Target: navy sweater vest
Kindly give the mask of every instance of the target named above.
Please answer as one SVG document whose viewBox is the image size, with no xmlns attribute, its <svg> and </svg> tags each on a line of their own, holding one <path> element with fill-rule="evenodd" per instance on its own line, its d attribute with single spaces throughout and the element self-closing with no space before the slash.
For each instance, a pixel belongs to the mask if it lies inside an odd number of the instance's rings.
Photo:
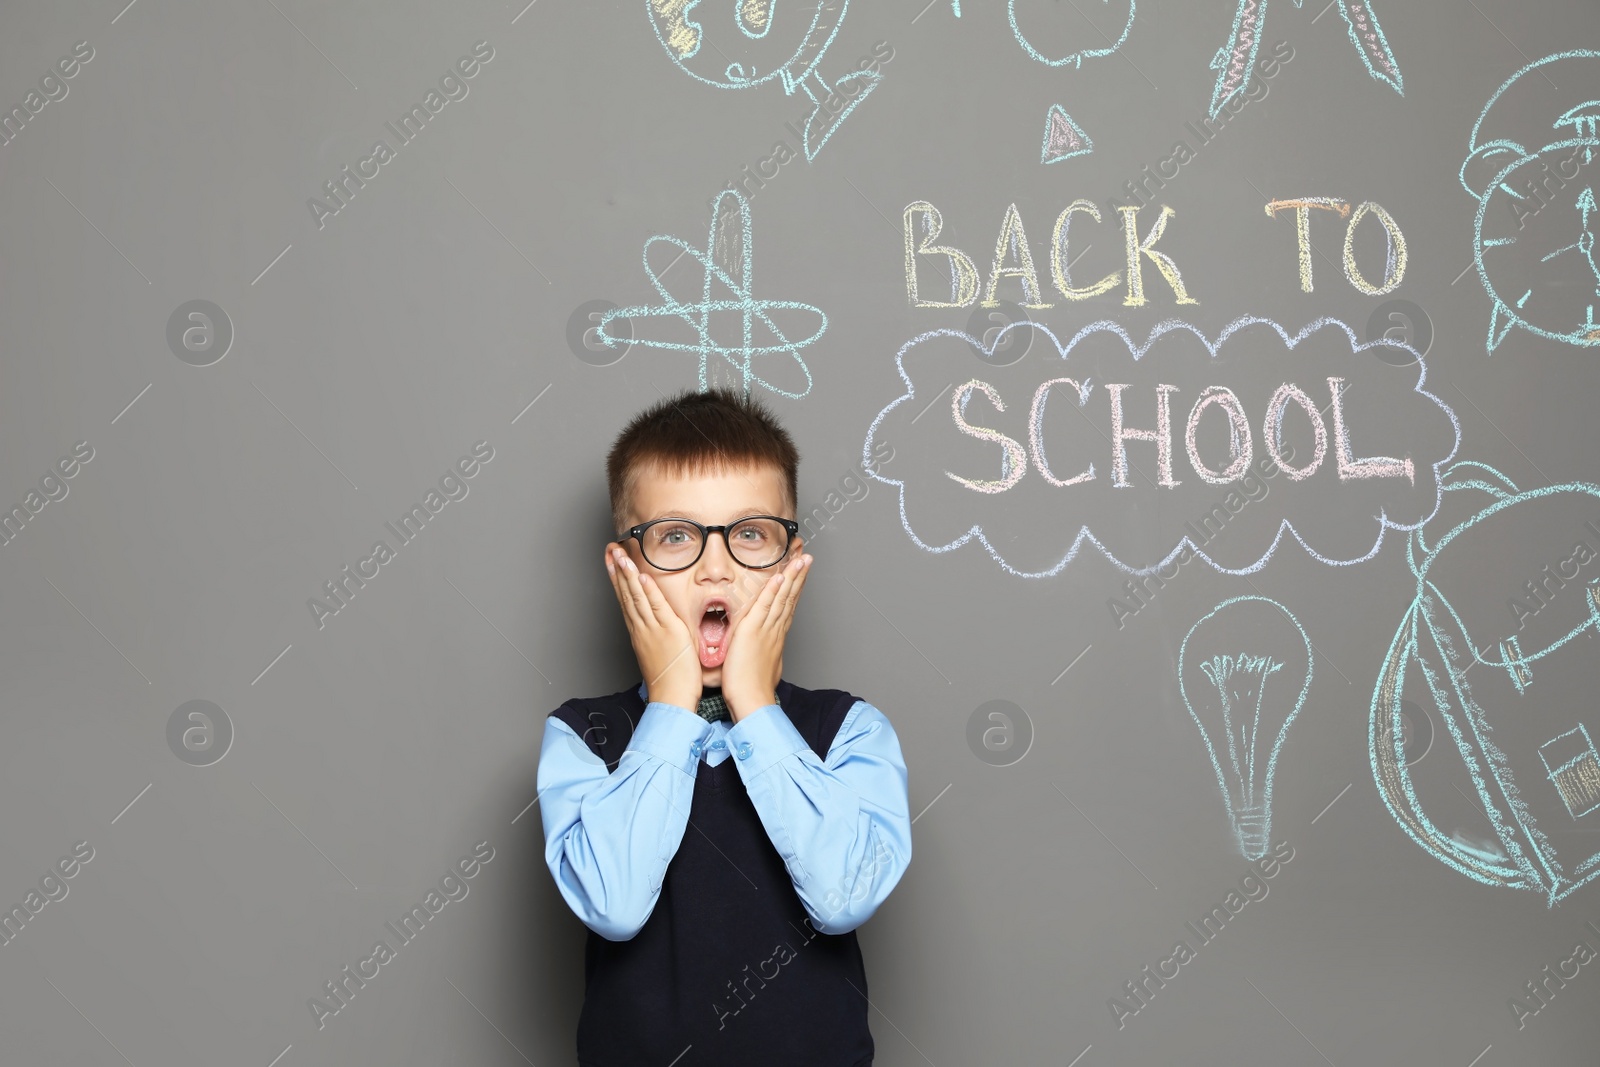
<svg viewBox="0 0 1600 1067">
<path fill-rule="evenodd" d="M 867 983 L 856 934 L 829 935 L 817 932 L 795 890 L 785 863 L 770 841 L 731 756 L 714 767 L 699 761 L 687 828 L 668 866 L 656 905 L 637 936 L 614 943 L 589 930 L 585 958 L 585 995 L 577 1033 L 578 1060 L 582 1067 L 724 1067 L 863 1067 L 872 1063 L 875 1048 L 868 1024 Z M 606 697 L 570 700 L 555 712 L 614 772 L 645 706 L 635 687 Z M 841 690 L 807 690 L 780 680 L 776 691 L 781 708 L 820 759 L 824 758 L 855 697 Z"/>
</svg>

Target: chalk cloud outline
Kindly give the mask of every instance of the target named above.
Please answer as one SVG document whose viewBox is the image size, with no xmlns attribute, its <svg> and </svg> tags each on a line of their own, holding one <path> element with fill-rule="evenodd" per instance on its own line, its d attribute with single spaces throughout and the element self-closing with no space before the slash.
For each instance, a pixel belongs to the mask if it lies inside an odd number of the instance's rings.
<svg viewBox="0 0 1600 1067">
<path fill-rule="evenodd" d="M 1008 324 L 997 332 L 991 347 L 962 330 L 943 328 L 926 331 L 907 341 L 896 353 L 896 368 L 907 390 L 880 410 L 869 426 L 863 446 L 863 464 L 867 463 L 880 423 L 903 402 L 916 400 L 915 386 L 904 366 L 905 355 L 930 338 L 951 336 L 987 355 L 1004 342 L 1007 332 L 1023 327 L 1044 333 L 1064 361 L 1081 341 L 1092 334 L 1109 332 L 1118 336 L 1136 362 L 1165 334 L 1185 330 L 1199 340 L 1213 359 L 1233 334 L 1249 326 L 1264 325 L 1274 330 L 1290 351 L 1315 332 L 1334 325 L 1345 333 L 1353 356 L 1379 347 L 1398 348 L 1408 352 L 1419 374 L 1413 391 L 1434 403 L 1448 418 L 1455 436 L 1446 456 L 1430 463 L 1435 487 L 1434 507 L 1416 523 L 1394 523 L 1382 508 L 1377 516 L 1378 533 L 1371 548 L 1359 557 L 1340 559 L 1328 558 L 1309 545 L 1287 518 L 1282 520 L 1268 547 L 1252 564 L 1237 568 L 1226 567 L 1211 558 L 1185 533 L 1162 559 L 1145 567 L 1130 566 L 1111 551 L 1082 524 L 1064 555 L 1053 567 L 1042 571 L 1023 571 L 1012 566 L 983 532 L 982 523 L 975 523 L 953 540 L 943 545 L 928 544 L 917 535 L 906 515 L 906 483 L 863 467 L 868 476 L 897 488 L 898 511 L 902 527 L 915 545 L 934 554 L 953 551 L 975 538 L 1005 572 L 1024 578 L 1054 577 L 1071 563 L 1085 543 L 1094 546 L 1109 563 L 1131 575 L 1148 575 L 1164 568 L 1187 551 L 1222 574 L 1243 575 L 1258 572 L 1274 556 L 1287 533 L 1314 559 L 1329 566 L 1347 566 L 1376 557 L 1390 528 L 1406 532 L 1418 530 L 1436 515 L 1443 498 L 1443 471 L 1460 449 L 1461 427 L 1455 412 L 1442 399 L 1425 389 L 1427 367 L 1424 358 L 1406 343 L 1384 337 L 1363 343 L 1348 324 L 1326 315 L 1311 322 L 1292 336 L 1274 320 L 1246 315 L 1227 324 L 1214 342 L 1194 325 L 1170 318 L 1154 325 L 1143 345 L 1136 345 L 1125 329 L 1114 320 L 1098 320 L 1079 329 L 1064 347 L 1048 326 L 1027 321 Z"/>
</svg>

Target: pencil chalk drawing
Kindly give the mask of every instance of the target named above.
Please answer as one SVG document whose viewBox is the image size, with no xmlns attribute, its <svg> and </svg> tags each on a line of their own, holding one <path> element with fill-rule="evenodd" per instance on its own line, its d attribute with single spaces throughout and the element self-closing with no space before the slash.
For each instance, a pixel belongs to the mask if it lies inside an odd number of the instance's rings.
<svg viewBox="0 0 1600 1067">
<path fill-rule="evenodd" d="M 1218 50 L 1210 65 L 1217 73 L 1210 108 L 1210 117 L 1215 118 L 1229 100 L 1244 89 L 1258 52 L 1267 12 L 1267 0 L 1239 0 L 1228 43 Z M 1349 35 L 1369 75 L 1403 95 L 1403 80 L 1398 64 L 1374 12 L 1365 0 L 1336 0 L 1341 15 L 1345 20 Z M 1295 0 L 1296 7 L 1300 7 L 1303 0 Z"/>
</svg>

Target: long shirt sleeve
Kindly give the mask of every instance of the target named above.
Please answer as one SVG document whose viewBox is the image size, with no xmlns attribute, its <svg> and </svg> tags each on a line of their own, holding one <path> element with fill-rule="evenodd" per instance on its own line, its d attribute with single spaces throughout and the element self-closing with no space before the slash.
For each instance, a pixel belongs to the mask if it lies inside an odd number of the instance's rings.
<svg viewBox="0 0 1600 1067">
<path fill-rule="evenodd" d="M 610 941 L 626 940 L 638 934 L 656 904 L 667 867 L 680 844 L 687 825 L 699 757 L 695 744 L 707 738 L 712 724 L 686 709 L 660 702 L 648 703 L 614 772 L 560 718 L 547 717 L 536 780 L 546 841 L 545 858 L 561 895 L 585 925 Z"/>
<path fill-rule="evenodd" d="M 545 859 L 563 897 L 585 925 L 611 941 L 635 937 L 655 907 L 667 868 L 686 831 L 698 764 L 732 758 L 766 832 L 784 862 L 801 901 L 820 933 L 843 934 L 866 921 L 896 885 L 909 864 L 911 851 L 906 770 L 897 737 L 884 714 L 859 699 L 845 716 L 824 760 L 819 758 L 776 703 L 759 708 L 734 725 L 707 721 L 686 708 L 650 701 L 613 773 L 563 721 L 547 717 L 537 779 L 546 842 Z"/>
<path fill-rule="evenodd" d="M 907 772 L 896 733 L 884 714 L 859 698 L 844 718 L 824 760 L 819 758 L 776 703 L 759 708 L 728 729 L 727 742 L 747 791 L 770 838 L 784 860 L 801 901 L 820 932 L 839 935 L 862 925 L 887 897 L 907 869 L 912 854 Z"/>
</svg>

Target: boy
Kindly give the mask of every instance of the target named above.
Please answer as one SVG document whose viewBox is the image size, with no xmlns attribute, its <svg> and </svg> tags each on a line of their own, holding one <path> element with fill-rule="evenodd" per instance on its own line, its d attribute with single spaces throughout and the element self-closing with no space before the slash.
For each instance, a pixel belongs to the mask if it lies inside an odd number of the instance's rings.
<svg viewBox="0 0 1600 1067">
<path fill-rule="evenodd" d="M 669 397 L 636 417 L 619 435 L 606 464 L 617 541 L 607 542 L 605 561 L 644 680 L 607 697 L 569 700 L 546 719 L 537 779 L 549 867 L 564 899 L 589 929 L 577 1047 L 581 1067 L 864 1067 L 873 1061 L 865 973 L 855 933 L 902 877 L 911 856 L 907 774 L 895 732 L 881 711 L 841 690 L 807 690 L 781 679 L 783 644 L 810 563 L 795 521 L 798 455 L 789 435 L 759 404 L 727 389 Z"/>
</svg>

